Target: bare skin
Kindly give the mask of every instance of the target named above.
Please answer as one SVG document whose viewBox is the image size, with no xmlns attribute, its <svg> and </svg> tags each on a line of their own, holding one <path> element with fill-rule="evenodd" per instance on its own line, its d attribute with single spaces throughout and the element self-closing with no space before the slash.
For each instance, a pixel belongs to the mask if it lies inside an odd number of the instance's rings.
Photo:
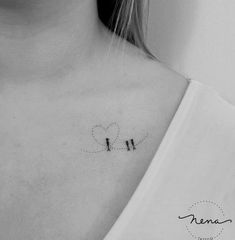
<svg viewBox="0 0 235 240">
<path fill-rule="evenodd" d="M 41 239 L 46 240 L 102 240 L 124 208 L 139 183 L 154 155 L 177 109 L 189 83 L 185 78 L 157 62 L 149 60 L 136 48 L 111 36 L 96 18 L 95 0 L 48 0 L 0 1 L 0 148 L 0 239 L 9 240 Z M 84 153 L 81 148 L 94 149 L 98 147 L 92 138 L 91 129 L 95 125 L 107 126 L 114 121 L 120 126 L 120 140 L 138 139 L 149 133 L 145 141 L 134 151 L 105 151 L 95 154 Z"/>
</svg>

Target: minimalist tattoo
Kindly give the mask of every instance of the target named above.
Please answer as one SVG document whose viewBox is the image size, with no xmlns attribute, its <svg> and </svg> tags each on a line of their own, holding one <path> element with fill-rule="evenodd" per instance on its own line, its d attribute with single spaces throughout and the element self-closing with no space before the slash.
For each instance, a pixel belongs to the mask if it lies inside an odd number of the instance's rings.
<svg viewBox="0 0 235 240">
<path fill-rule="evenodd" d="M 130 151 L 129 143 L 130 142 L 126 141 L 127 151 Z"/>
<path fill-rule="evenodd" d="M 136 150 L 136 146 L 133 139 L 132 140 L 131 138 L 130 143 L 129 145 L 129 141 L 125 141 L 127 147 L 127 151 L 130 151 L 132 147 L 133 151 Z"/>
<path fill-rule="evenodd" d="M 109 138 L 106 138 L 107 151 L 111 151 L 110 148 Z"/>
<path fill-rule="evenodd" d="M 120 137 L 120 129 L 119 125 L 115 122 L 114 122 L 105 127 L 102 125 L 96 125 L 92 127 L 91 132 L 92 139 L 93 139 L 99 149 L 95 150 L 91 150 L 81 149 L 81 151 L 88 153 L 98 153 L 103 152 L 105 151 L 110 152 L 114 150 L 119 150 L 134 151 L 138 148 L 136 147 L 145 141 L 145 140 L 148 136 L 148 134 L 145 134 L 145 136 L 139 139 L 135 140 L 133 138 L 121 140 Z"/>
</svg>

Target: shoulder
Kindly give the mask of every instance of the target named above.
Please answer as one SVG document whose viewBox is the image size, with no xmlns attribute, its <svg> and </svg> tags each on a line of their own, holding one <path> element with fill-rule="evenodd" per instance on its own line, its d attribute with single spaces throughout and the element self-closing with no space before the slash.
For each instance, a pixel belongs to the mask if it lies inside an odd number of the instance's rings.
<svg viewBox="0 0 235 240">
<path fill-rule="evenodd" d="M 107 70 L 106 74 L 110 76 L 108 82 L 111 78 L 114 82 L 118 82 L 119 90 L 128 86 L 128 91 L 139 91 L 143 93 L 147 93 L 152 94 L 159 97 L 175 98 L 181 98 L 185 91 L 189 83 L 189 81 L 186 77 L 172 69 L 165 64 L 159 61 L 148 58 L 143 51 L 139 49 L 133 45 L 125 41 L 119 40 L 115 38 L 112 43 L 108 43 L 109 51 L 107 59 L 107 63 L 105 65 Z"/>
<path fill-rule="evenodd" d="M 155 132 L 151 136 L 153 141 L 152 142 L 153 147 L 157 146 L 167 129 L 182 100 L 189 84 L 189 80 L 179 73 L 171 69 L 165 65 L 157 61 L 148 58 L 138 49 L 130 44 L 128 44 L 114 48 L 110 51 L 108 60 L 105 66 L 105 73 L 107 78 L 107 82 L 105 85 L 105 97 L 109 96 L 109 100 L 112 104 L 112 109 L 121 109 L 122 114 L 125 124 L 130 123 L 130 125 L 138 127 L 140 129 L 145 129 L 149 132 Z M 114 108 L 115 99 L 117 99 L 117 106 L 119 107 Z"/>
<path fill-rule="evenodd" d="M 168 112 L 174 113 L 180 103 L 189 84 L 189 80 L 184 76 L 159 61 L 150 59 L 140 50 L 134 46 L 128 43 L 124 43 L 125 45 L 114 51 L 114 55 L 109 62 L 110 66 L 109 68 L 112 73 L 112 78 L 117 82 L 119 87 L 118 90 L 122 89 L 125 94 L 127 89 L 128 94 L 134 93 L 138 98 L 137 102 L 141 96 L 144 96 L 145 101 L 149 103 L 145 106 L 147 107 L 155 109 L 164 109 L 164 112 Z"/>
<path fill-rule="evenodd" d="M 168 90 L 175 89 L 174 93 L 178 90 L 183 89 L 188 85 L 188 81 L 186 77 L 170 68 L 165 64 L 157 60 L 153 60 L 147 57 L 145 53 L 140 49 L 132 44 L 112 34 L 108 31 L 104 30 L 103 32 L 105 41 L 105 45 L 104 50 L 105 57 L 108 62 L 107 65 L 114 75 L 115 73 L 120 76 L 118 73 L 125 74 L 125 81 L 133 82 L 134 79 L 135 86 L 140 86 L 144 90 L 151 89 L 155 87 L 159 88 L 160 85 L 168 87 Z"/>
</svg>

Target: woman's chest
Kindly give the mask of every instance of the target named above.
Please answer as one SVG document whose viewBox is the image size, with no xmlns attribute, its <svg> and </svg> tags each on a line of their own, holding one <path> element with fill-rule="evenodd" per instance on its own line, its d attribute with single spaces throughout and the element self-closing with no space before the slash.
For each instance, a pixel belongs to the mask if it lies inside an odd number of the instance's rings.
<svg viewBox="0 0 235 240">
<path fill-rule="evenodd" d="M 67 239 L 102 239 L 125 207 L 139 183 L 154 155 L 172 114 L 166 116 L 159 114 L 157 107 L 149 104 L 150 99 L 134 95 L 123 96 L 117 95 L 99 98 L 92 98 L 84 102 L 71 100 L 50 102 L 36 96 L 28 99 L 24 97 L 18 101 L 12 98 L 7 103 L 1 105 L 0 136 L 0 199 L 1 203 L 0 228 L 0 238 L 5 239 L 19 240 L 24 239 L 62 240 Z"/>
<path fill-rule="evenodd" d="M 52 146 L 52 143 L 36 145 L 39 147 L 33 150 L 31 145 L 8 147 L 8 149 L 1 148 L 0 173 L 0 235 L 2 239 L 51 239 L 85 239 L 87 236 L 89 239 L 98 238 L 97 236 L 102 236 L 113 224 L 131 196 L 135 188 L 138 184 L 144 171 L 143 165 L 138 158 L 131 158 L 127 156 L 114 154 L 105 152 L 97 155 L 80 152 L 80 147 L 81 143 L 77 141 L 78 145 L 77 149 L 72 147 L 70 152 L 66 151 L 59 147 Z"/>
<path fill-rule="evenodd" d="M 96 120 L 87 118 L 81 119 L 81 113 L 74 111 L 69 111 L 64 115 L 52 109 L 46 113 L 35 109 L 34 114 L 22 110 L 14 115 L 12 110 L 1 119 L 0 156 L 0 239 L 37 239 L 49 240 L 56 239 L 101 239 L 117 218 L 127 203 L 145 171 L 156 147 L 149 148 L 150 153 L 146 152 L 143 144 L 133 147 L 131 139 L 138 141 L 144 137 L 147 131 L 136 131 L 136 137 L 130 129 L 124 130 L 116 121 L 113 125 L 108 121 L 102 121 L 103 116 Z M 107 143 L 107 137 L 109 141 L 109 147 Z M 130 144 L 128 147 L 126 141 Z"/>
</svg>

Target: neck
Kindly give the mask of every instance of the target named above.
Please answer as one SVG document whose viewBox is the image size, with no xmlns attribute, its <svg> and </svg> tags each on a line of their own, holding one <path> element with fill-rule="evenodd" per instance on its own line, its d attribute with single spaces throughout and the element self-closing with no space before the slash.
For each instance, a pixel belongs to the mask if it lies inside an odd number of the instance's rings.
<svg viewBox="0 0 235 240">
<path fill-rule="evenodd" d="M 24 79 L 36 77 L 43 77 L 55 75 L 62 71 L 65 72 L 76 68 L 76 70 L 85 66 L 92 57 L 101 41 L 100 27 L 98 19 L 95 0 L 29 0 L 25 1 L 19 0 L 0 0 L 0 71 L 1 77 L 12 79 Z"/>
</svg>

